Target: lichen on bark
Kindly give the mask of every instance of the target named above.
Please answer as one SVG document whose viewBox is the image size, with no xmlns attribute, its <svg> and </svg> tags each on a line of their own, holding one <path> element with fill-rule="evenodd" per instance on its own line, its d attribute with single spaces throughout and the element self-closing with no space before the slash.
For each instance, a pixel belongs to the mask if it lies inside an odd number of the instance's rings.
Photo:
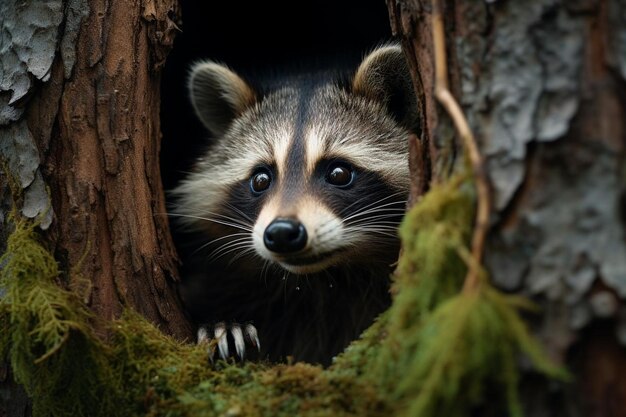
<svg viewBox="0 0 626 417">
<path fill-rule="evenodd" d="M 39 167 L 41 162 L 38 148 L 27 122 L 23 117 L 29 100 L 36 88 L 38 82 L 44 83 L 50 80 L 53 64 L 60 43 L 64 61 L 66 78 L 71 74 L 75 53 L 75 42 L 82 19 L 88 11 L 85 2 L 75 0 L 66 5 L 60 0 L 28 1 L 8 0 L 0 4 L 0 14 L 3 18 L 0 22 L 0 113 L 0 159 L 9 165 L 12 173 L 18 180 L 25 193 L 26 203 L 21 214 L 33 219 L 45 213 L 45 218 L 39 220 L 39 227 L 46 229 L 50 226 L 53 216 L 49 195 Z M 7 212 L 0 207 L 0 216 L 7 217 Z M 64 18 L 64 6 L 68 6 L 66 10 L 68 18 Z M 10 205 L 8 200 L 3 200 L 4 206 Z"/>
<path fill-rule="evenodd" d="M 618 93 L 623 87 L 624 39 L 625 16 L 622 0 L 561 2 L 553 0 L 539 0 L 531 2 L 473 2 L 460 4 L 458 32 L 455 45 L 460 64 L 462 101 L 487 159 L 487 168 L 495 193 L 494 210 L 486 261 L 497 287 L 531 296 L 549 312 L 537 321 L 537 330 L 555 356 L 563 359 L 583 328 L 599 319 L 616 318 L 615 335 L 626 326 L 624 308 L 619 306 L 625 298 L 626 258 L 618 254 L 626 252 L 625 231 L 620 200 L 625 181 L 620 172 L 623 164 L 623 105 Z M 605 291 L 598 299 L 607 302 L 593 301 L 595 291 Z"/>
</svg>

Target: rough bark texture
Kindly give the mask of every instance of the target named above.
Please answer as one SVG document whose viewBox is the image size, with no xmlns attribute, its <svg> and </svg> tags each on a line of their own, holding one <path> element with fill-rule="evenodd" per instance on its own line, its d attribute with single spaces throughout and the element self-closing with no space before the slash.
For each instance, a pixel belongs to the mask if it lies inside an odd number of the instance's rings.
<svg viewBox="0 0 626 417">
<path fill-rule="evenodd" d="M 169 233 L 159 170 L 160 122 L 160 71 L 175 36 L 178 7 L 176 0 L 109 2 L 104 0 L 26 1 L 1 2 L 0 9 L 2 15 L 0 43 L 0 156 L 24 193 L 22 216 L 41 219 L 41 227 L 65 274 L 64 284 L 80 291 L 97 316 L 109 319 L 119 316 L 124 306 L 132 307 L 158 325 L 165 332 L 182 339 L 191 338 L 191 329 L 178 303 L 173 284 L 177 276 L 176 254 Z M 3 385 L 0 391 L 8 415 L 24 414 L 27 409 L 18 388 Z M 3 246 L 8 232 L 6 217 L 12 203 L 5 176 L 0 180 L 0 236 Z M 0 381 L 7 381 L 7 372 L 0 372 Z"/>
<path fill-rule="evenodd" d="M 493 282 L 505 290 L 530 296 L 544 308 L 533 320 L 534 329 L 556 360 L 564 362 L 576 375 L 573 384 L 549 387 L 529 373 L 522 385 L 528 416 L 626 416 L 626 230 L 626 163 L 626 0 L 498 0 L 484 1 L 444 0 L 451 88 L 463 106 L 481 145 L 494 194 L 493 215 L 486 260 Z M 159 138 L 159 72 L 176 31 L 173 20 L 178 11 L 174 0 L 66 0 L 24 1 L 0 1 L 0 155 L 24 192 L 23 216 L 40 218 L 41 226 L 67 274 L 63 282 L 78 289 L 100 317 L 117 317 L 124 306 L 131 306 L 178 338 L 190 337 L 190 328 L 181 311 L 172 288 L 177 262 L 168 231 L 158 166 Z M 425 192 L 429 181 L 443 179 L 457 161 L 458 145 L 450 121 L 433 99 L 434 75 L 429 0 L 388 0 L 392 28 L 402 37 L 424 115 L 421 139 L 411 139 L 411 163 L 416 174 L 413 201 Z M 0 411 L 11 415 L 28 413 L 21 392 L 0 385 L 0 395 L 13 406 Z M 6 177 L 0 177 L 0 251 L 6 235 L 6 216 L 11 206 Z M 0 366 L 0 382 L 7 379 L 7 370 Z M 78 285 L 87 277 L 90 286 Z M 51 208 L 46 187 L 51 190 Z"/>
<path fill-rule="evenodd" d="M 97 316 L 109 319 L 119 316 L 124 307 L 131 307 L 158 325 L 165 332 L 182 339 L 191 338 L 191 329 L 178 303 L 173 284 L 177 276 L 177 258 L 169 233 L 159 169 L 160 117 L 160 71 L 175 36 L 178 7 L 176 0 L 132 0 L 113 2 L 102 0 L 76 0 L 16 1 L 1 2 L 0 43 L 0 156 L 24 192 L 23 215 L 32 218 L 39 216 L 46 238 L 67 275 L 60 281 L 80 291 Z M 6 216 L 11 205 L 6 178 L 0 178 L 0 238 L 4 244 L 6 236 Z"/>
<path fill-rule="evenodd" d="M 28 118 L 38 145 L 45 152 L 45 175 L 53 192 L 53 205 L 57 222 L 53 223 L 57 257 L 67 262 L 67 271 L 77 267 L 80 274 L 91 279 L 91 290 L 86 294 L 94 311 L 106 318 L 118 317 L 124 305 L 131 306 L 162 327 L 165 332 L 181 337 L 188 336 L 189 327 L 184 319 L 171 287 L 171 278 L 176 276 L 175 254 L 169 234 L 160 179 L 158 160 L 160 132 L 159 123 L 159 70 L 173 39 L 175 27 L 167 14 L 174 8 L 174 2 L 149 2 L 131 1 L 112 4 L 94 1 L 89 4 L 90 13 L 86 18 L 76 45 L 76 64 L 70 79 L 61 81 L 68 73 L 53 65 L 49 97 L 44 90 L 41 101 L 56 98 L 55 82 L 62 84 L 58 112 L 54 118 L 49 107 L 33 103 Z M 37 120 L 55 120 L 52 137 Z"/>
<path fill-rule="evenodd" d="M 451 84 L 464 108 L 480 144 L 494 194 L 492 224 L 486 258 L 492 281 L 502 289 L 533 297 L 542 307 L 542 314 L 533 321 L 536 332 L 555 359 L 567 365 L 575 375 L 575 383 L 550 390 L 529 376 L 523 387 L 528 416 L 625 416 L 626 412 L 626 310 L 623 302 L 626 297 L 625 185 L 626 109 L 626 2 L 622 0 L 583 0 L 568 2 L 554 0 L 498 1 L 444 1 Z M 424 138 L 430 141 L 430 157 L 433 161 L 433 178 L 439 178 L 453 162 L 455 146 L 449 145 L 450 131 L 448 118 L 432 99 L 434 82 L 430 28 L 431 0 L 388 1 L 393 29 L 402 36 L 424 90 L 426 121 Z"/>
</svg>

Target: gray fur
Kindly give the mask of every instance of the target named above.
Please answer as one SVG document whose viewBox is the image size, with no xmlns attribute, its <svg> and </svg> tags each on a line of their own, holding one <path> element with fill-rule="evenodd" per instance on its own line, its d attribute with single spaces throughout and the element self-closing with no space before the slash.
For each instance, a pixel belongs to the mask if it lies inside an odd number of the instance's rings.
<svg viewBox="0 0 626 417">
<path fill-rule="evenodd" d="M 187 260 L 182 294 L 188 307 L 199 319 L 215 323 L 224 320 L 253 321 L 256 326 L 267 356 L 276 360 L 292 354 L 298 359 L 326 363 L 360 333 L 389 302 L 388 276 L 400 245 L 392 225 L 399 223 L 409 185 L 408 158 L 408 139 L 415 125 L 414 96 L 401 50 L 398 46 L 385 46 L 371 52 L 356 71 L 348 89 L 330 80 L 322 82 L 304 78 L 285 82 L 276 90 L 260 95 L 231 70 L 212 62 L 194 66 L 189 86 L 195 111 L 214 136 L 209 151 L 198 160 L 194 170 L 172 193 L 176 200 L 174 213 L 183 229 L 196 233 L 197 247 L 206 247 Z M 262 236 L 267 224 L 277 217 L 295 217 L 306 226 L 310 240 L 302 252 L 310 255 L 338 253 L 327 262 L 307 269 L 288 268 L 282 258 L 264 248 Z M 319 172 L 325 161 L 346 160 L 358 173 L 352 190 L 341 191 L 325 184 Z M 272 187 L 260 197 L 246 194 L 246 185 L 258 166 L 273 167 Z"/>
</svg>

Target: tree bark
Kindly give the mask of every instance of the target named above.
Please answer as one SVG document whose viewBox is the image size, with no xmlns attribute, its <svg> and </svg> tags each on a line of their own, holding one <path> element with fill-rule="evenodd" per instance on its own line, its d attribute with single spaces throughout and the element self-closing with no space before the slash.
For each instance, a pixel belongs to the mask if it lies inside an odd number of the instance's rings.
<svg viewBox="0 0 626 417">
<path fill-rule="evenodd" d="M 3 33 L 0 50 L 0 155 L 14 178 L 24 191 L 22 215 L 39 219 L 47 241 L 66 274 L 59 282 L 78 291 L 97 316 L 107 319 L 119 317 L 124 308 L 133 308 L 166 332 L 181 340 L 191 338 L 191 328 L 176 297 L 177 257 L 169 232 L 159 168 L 160 128 L 160 73 L 177 29 L 174 22 L 179 12 L 176 0 L 130 0 L 115 2 L 100 0 L 48 0 L 44 1 L 9 1 L 0 6 L 3 17 L 0 27 Z M 3 177 L 1 185 L 0 226 L 3 244 L 7 233 L 6 217 L 12 203 Z"/>
<path fill-rule="evenodd" d="M 626 0 L 523 0 L 464 1 L 448 0 L 444 2 L 450 87 L 464 109 L 482 149 L 493 192 L 491 228 L 485 262 L 493 282 L 500 289 L 529 296 L 543 308 L 540 314 L 531 318 L 534 330 L 554 359 L 568 366 L 575 376 L 573 383 L 554 386 L 529 372 L 521 382 L 527 416 L 626 416 L 626 243 L 624 238 L 626 217 Z M 0 2 L 0 118 L 0 156 L 24 193 L 22 215 L 38 220 L 66 275 L 60 282 L 78 291 L 97 315 L 109 319 L 118 317 L 124 307 L 131 307 L 179 339 L 191 338 L 191 329 L 176 298 L 177 259 L 169 233 L 158 166 L 160 71 L 175 34 L 178 9 L 175 0 L 108 2 L 104 0 L 26 1 Z M 388 0 L 392 29 L 402 38 L 424 116 L 420 140 L 412 139 L 410 161 L 416 176 L 411 198 L 415 202 L 427 189 L 430 182 L 443 180 L 461 158 L 452 123 L 435 101 L 430 0 Z M 6 216 L 12 206 L 6 178 L 0 177 L 0 252 L 7 233 Z M 1 398 L 10 398 L 12 408 L 0 407 L 1 413 L 28 413 L 23 393 L 0 385 Z M 8 378 L 5 368 L 0 368 L 0 383 Z"/>
<path fill-rule="evenodd" d="M 92 0 L 76 43 L 76 63 L 71 77 L 65 81 L 59 60 L 52 66 L 52 81 L 29 108 L 28 122 L 43 156 L 42 161 L 45 177 L 53 191 L 52 204 L 57 221 L 53 222 L 50 234 L 55 244 L 57 258 L 65 264 L 64 270 L 77 272 L 69 275 L 71 286 L 78 276 L 89 278 L 91 286 L 84 294 L 93 310 L 106 319 L 118 318 L 124 306 L 131 307 L 161 327 L 163 331 L 179 338 L 190 337 L 190 328 L 181 311 L 172 284 L 177 275 L 175 250 L 170 237 L 159 170 L 160 113 L 160 69 L 173 40 L 175 26 L 167 14 L 175 10 L 175 1 L 151 2 L 131 1 L 112 3 Z M 49 136 L 50 127 L 41 125 L 40 120 L 54 121 L 55 128 Z M 58 101 L 58 112 L 46 105 L 51 101 Z"/>
<path fill-rule="evenodd" d="M 535 332 L 555 360 L 566 365 L 576 377 L 572 383 L 559 386 L 549 385 L 528 373 L 522 382 L 527 416 L 626 416 L 626 255 L 625 227 L 626 69 L 626 3 L 622 0 L 584 0 L 569 2 L 546 0 L 477 2 L 444 0 L 450 87 L 463 107 L 480 144 L 493 193 L 491 226 L 485 260 L 492 282 L 503 290 L 529 296 L 542 307 L 540 315 L 531 318 Z M 432 179 L 445 177 L 457 154 L 449 118 L 434 100 L 434 70 L 431 30 L 432 0 L 388 0 L 392 28 L 402 39 L 423 97 L 425 120 L 422 148 L 426 148 L 433 163 Z M 424 160 L 415 145 L 411 161 Z"/>
</svg>

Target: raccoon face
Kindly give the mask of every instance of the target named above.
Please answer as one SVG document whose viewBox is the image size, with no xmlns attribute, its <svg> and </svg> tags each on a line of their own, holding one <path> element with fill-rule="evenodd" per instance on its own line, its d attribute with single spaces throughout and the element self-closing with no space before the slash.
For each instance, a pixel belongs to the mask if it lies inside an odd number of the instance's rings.
<svg viewBox="0 0 626 417">
<path fill-rule="evenodd" d="M 409 135 L 416 119 L 414 93 L 402 52 L 398 46 L 385 46 L 374 51 L 365 58 L 347 87 L 303 78 L 286 84 L 262 97 L 241 78 L 225 66 L 210 61 L 193 66 L 189 84 L 193 104 L 198 117 L 214 135 L 216 141 L 198 163 L 194 171 L 174 192 L 178 200 L 177 212 L 183 223 L 195 230 L 203 230 L 216 245 L 214 252 L 225 254 L 235 250 L 279 265 L 287 271 L 298 274 L 316 273 L 336 265 L 367 264 L 393 261 L 397 253 L 397 226 L 404 212 L 409 183 L 407 150 Z"/>
</svg>

